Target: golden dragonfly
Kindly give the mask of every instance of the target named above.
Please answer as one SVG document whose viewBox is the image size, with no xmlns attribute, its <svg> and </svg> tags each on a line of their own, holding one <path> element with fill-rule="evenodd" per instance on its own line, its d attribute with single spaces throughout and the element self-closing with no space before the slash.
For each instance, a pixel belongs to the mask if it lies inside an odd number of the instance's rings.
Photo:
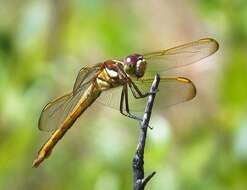
<svg viewBox="0 0 247 190">
<path fill-rule="evenodd" d="M 90 67 L 83 67 L 79 72 L 74 84 L 73 91 L 48 103 L 43 109 L 38 124 L 38 129 L 46 131 L 53 131 L 52 135 L 40 149 L 36 158 L 33 162 L 33 167 L 38 167 L 42 161 L 50 155 L 53 148 L 58 142 L 72 126 L 79 116 L 93 103 L 98 100 L 102 103 L 111 107 L 119 109 L 122 114 L 126 116 L 138 120 L 142 119 L 133 114 L 132 110 L 141 110 L 135 103 L 140 100 L 144 100 L 149 94 L 145 87 L 149 88 L 155 74 L 163 72 L 167 70 L 184 66 L 197 62 L 211 55 L 217 51 L 219 47 L 217 40 L 209 38 L 204 38 L 172 48 L 145 54 L 133 54 L 128 56 L 122 60 L 108 60 Z M 157 98 L 160 98 L 160 104 L 165 107 L 192 99 L 196 94 L 196 89 L 192 81 L 183 77 L 161 77 Z M 127 95 L 129 90 L 132 95 Z"/>
</svg>

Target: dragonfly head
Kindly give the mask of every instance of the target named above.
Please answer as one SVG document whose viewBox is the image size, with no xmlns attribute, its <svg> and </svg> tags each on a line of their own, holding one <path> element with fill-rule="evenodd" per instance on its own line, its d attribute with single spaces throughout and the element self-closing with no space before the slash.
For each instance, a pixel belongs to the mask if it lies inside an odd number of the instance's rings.
<svg viewBox="0 0 247 190">
<path fill-rule="evenodd" d="M 123 67 L 124 65 L 124 71 L 129 75 L 133 77 L 141 78 L 144 75 L 146 67 L 146 61 L 142 55 L 138 54 L 134 54 L 127 56 L 124 60 Z"/>
</svg>

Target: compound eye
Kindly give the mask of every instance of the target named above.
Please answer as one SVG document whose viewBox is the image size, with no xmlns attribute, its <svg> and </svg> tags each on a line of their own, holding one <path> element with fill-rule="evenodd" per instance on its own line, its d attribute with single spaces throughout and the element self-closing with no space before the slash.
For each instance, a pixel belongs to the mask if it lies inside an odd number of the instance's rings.
<svg viewBox="0 0 247 190">
<path fill-rule="evenodd" d="M 124 61 L 126 64 L 132 64 L 136 65 L 136 64 L 138 61 L 143 59 L 143 56 L 139 54 L 133 54 L 128 56 L 127 56 Z"/>
<path fill-rule="evenodd" d="M 142 75 L 142 71 L 138 71 L 141 70 L 143 70 L 141 65 L 140 65 L 143 60 L 143 56 L 139 54 L 132 54 L 125 58 L 124 63 L 124 68 L 125 72 L 126 72 L 131 75 L 133 76 L 137 76 Z"/>
<path fill-rule="evenodd" d="M 126 56 L 125 62 L 128 64 L 136 64 L 137 60 L 138 60 L 136 56 L 135 55 L 131 55 L 127 57 Z"/>
<path fill-rule="evenodd" d="M 141 59 L 137 61 L 136 68 L 136 75 L 138 78 L 143 77 L 144 74 L 146 69 L 146 63 L 145 59 Z"/>
</svg>

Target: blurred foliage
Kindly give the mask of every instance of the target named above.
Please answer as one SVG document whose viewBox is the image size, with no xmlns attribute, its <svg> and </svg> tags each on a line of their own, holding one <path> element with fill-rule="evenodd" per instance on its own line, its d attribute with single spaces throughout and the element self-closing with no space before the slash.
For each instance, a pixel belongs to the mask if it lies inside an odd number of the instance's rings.
<svg viewBox="0 0 247 190">
<path fill-rule="evenodd" d="M 32 168 L 31 164 L 39 148 L 49 135 L 38 131 L 37 122 L 43 106 L 50 100 L 67 92 L 71 89 L 79 68 L 85 65 L 91 65 L 110 58 L 120 58 L 132 53 L 166 48 L 203 37 L 211 36 L 219 41 L 220 49 L 216 56 L 208 60 L 218 66 L 204 70 L 206 64 L 197 64 L 199 69 L 191 68 L 184 71 L 194 80 L 198 89 L 198 96 L 195 100 L 174 107 L 163 113 L 154 113 L 152 120 L 153 130 L 149 132 L 145 158 L 145 168 L 147 173 L 156 170 L 157 174 L 146 189 L 178 189 L 243 190 L 247 188 L 247 97 L 247 55 L 247 2 L 243 0 L 230 1 L 217 0 L 181 1 L 162 0 L 154 1 L 129 1 L 97 0 L 87 1 L 83 0 L 23 1 L 13 0 L 11 1 L 0 1 L 0 136 L 0 189 L 47 189 L 94 189 L 121 190 L 132 189 L 132 175 L 131 162 L 137 140 L 138 132 L 137 123 L 121 116 L 118 112 L 101 106 L 92 106 L 80 119 L 57 146 L 50 157 L 37 169 Z"/>
</svg>

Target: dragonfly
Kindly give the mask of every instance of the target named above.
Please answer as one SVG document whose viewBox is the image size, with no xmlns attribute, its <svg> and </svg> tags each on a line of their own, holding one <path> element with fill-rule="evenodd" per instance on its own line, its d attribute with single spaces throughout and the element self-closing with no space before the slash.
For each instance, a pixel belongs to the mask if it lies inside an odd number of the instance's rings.
<svg viewBox="0 0 247 190">
<path fill-rule="evenodd" d="M 43 109 L 40 116 L 38 124 L 38 128 L 43 131 L 53 131 L 50 137 L 38 152 L 37 156 L 33 162 L 33 167 L 38 167 L 51 153 L 55 146 L 83 113 L 88 108 L 96 101 L 113 108 L 120 110 L 120 113 L 130 118 L 141 121 L 134 113 L 144 108 L 142 106 L 150 92 L 148 90 L 156 73 L 162 73 L 168 70 L 185 66 L 199 61 L 211 55 L 217 51 L 219 47 L 218 42 L 211 38 L 204 38 L 168 49 L 142 54 L 135 53 L 128 56 L 122 60 L 116 60 L 112 59 L 87 67 L 83 67 L 78 74 L 71 92 L 48 103 Z M 160 98 L 160 106 L 166 107 L 193 99 L 196 94 L 196 87 L 190 79 L 182 77 L 167 77 L 161 76 L 157 97 Z"/>
</svg>

